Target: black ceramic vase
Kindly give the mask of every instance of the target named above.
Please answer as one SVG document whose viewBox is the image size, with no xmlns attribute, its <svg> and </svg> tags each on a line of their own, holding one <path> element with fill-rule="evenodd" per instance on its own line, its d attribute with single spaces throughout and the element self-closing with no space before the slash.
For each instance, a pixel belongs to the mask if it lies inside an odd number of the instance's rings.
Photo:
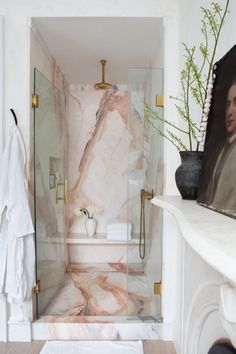
<svg viewBox="0 0 236 354">
<path fill-rule="evenodd" d="M 202 165 L 203 152 L 193 151 L 181 151 L 180 153 L 181 161 L 181 165 L 177 169 L 175 175 L 176 184 L 179 191 L 183 199 L 191 200 L 195 200 L 197 197 L 198 188 L 199 184 L 200 176 Z"/>
</svg>

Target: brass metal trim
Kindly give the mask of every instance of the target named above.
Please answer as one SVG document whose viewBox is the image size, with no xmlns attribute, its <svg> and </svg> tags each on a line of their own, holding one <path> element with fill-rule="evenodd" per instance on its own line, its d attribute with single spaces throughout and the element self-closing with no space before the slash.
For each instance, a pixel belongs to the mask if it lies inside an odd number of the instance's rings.
<svg viewBox="0 0 236 354">
<path fill-rule="evenodd" d="M 37 94 L 32 94 L 32 107 L 34 108 L 38 108 L 39 106 L 39 95 Z"/>
<path fill-rule="evenodd" d="M 157 295 L 161 295 L 162 293 L 162 282 L 155 282 L 154 285 L 154 294 Z"/>
<path fill-rule="evenodd" d="M 164 107 L 164 96 L 162 95 L 156 95 L 156 107 Z"/>
<path fill-rule="evenodd" d="M 56 178 L 56 187 L 55 192 L 56 196 L 55 200 L 56 198 L 56 203 L 58 203 L 58 201 L 63 200 L 64 200 L 64 203 L 67 204 L 68 196 L 68 182 L 66 178 L 63 182 L 59 182 Z M 64 192 L 63 197 L 60 197 L 59 194 L 59 186 L 63 186 L 64 188 Z"/>
<path fill-rule="evenodd" d="M 145 257 L 146 245 L 146 238 L 145 219 L 145 199 L 150 200 L 154 197 L 154 193 L 152 189 L 152 192 L 145 191 L 144 189 L 141 189 L 140 194 L 141 201 L 140 216 L 140 225 L 139 244 L 139 254 L 141 259 L 144 259 Z"/>
<path fill-rule="evenodd" d="M 140 194 L 141 200 L 141 204 L 143 204 L 145 200 L 145 199 L 149 200 L 153 199 L 154 195 L 154 191 L 153 190 L 150 192 L 146 191 L 143 189 L 141 189 Z"/>
<path fill-rule="evenodd" d="M 41 291 L 41 284 L 40 280 L 37 280 L 35 287 L 34 285 L 33 291 L 35 294 L 39 294 Z"/>
<path fill-rule="evenodd" d="M 112 89 L 113 85 L 105 82 L 105 67 L 107 60 L 103 59 L 101 60 L 100 61 L 100 62 L 102 66 L 102 82 L 98 83 L 97 83 L 94 85 L 95 89 L 103 89 L 107 90 L 108 89 Z"/>
<path fill-rule="evenodd" d="M 64 201 L 66 205 L 68 201 L 68 181 L 69 180 L 65 179 L 64 184 Z"/>
</svg>

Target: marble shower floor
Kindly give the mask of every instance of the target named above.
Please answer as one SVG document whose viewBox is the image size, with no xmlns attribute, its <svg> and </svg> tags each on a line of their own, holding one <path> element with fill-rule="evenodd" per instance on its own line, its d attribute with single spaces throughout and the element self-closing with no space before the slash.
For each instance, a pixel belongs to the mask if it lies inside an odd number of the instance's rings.
<svg viewBox="0 0 236 354">
<path fill-rule="evenodd" d="M 48 316 L 67 317 L 66 322 L 80 322 L 79 317 L 81 320 L 86 316 L 99 316 L 103 317 L 110 316 L 148 316 L 150 313 L 150 307 L 151 291 L 148 286 L 146 277 L 142 269 L 142 265 L 129 265 L 128 274 L 128 283 L 127 280 L 127 268 L 125 264 L 118 263 L 100 264 L 88 264 L 70 263 L 67 269 L 65 284 L 52 299 L 48 306 L 43 310 L 42 316 Z"/>
</svg>

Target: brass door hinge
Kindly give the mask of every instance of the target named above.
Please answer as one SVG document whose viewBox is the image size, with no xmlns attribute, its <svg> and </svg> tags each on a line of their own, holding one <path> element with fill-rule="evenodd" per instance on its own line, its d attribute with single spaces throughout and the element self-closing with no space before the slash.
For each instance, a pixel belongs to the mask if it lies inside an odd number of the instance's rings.
<svg viewBox="0 0 236 354">
<path fill-rule="evenodd" d="M 37 280 L 35 287 L 34 285 L 33 291 L 35 294 L 39 294 L 41 291 L 41 284 L 40 280 Z"/>
<path fill-rule="evenodd" d="M 162 291 L 162 282 L 155 282 L 154 285 L 154 294 L 157 295 L 161 295 Z"/>
<path fill-rule="evenodd" d="M 164 96 L 162 95 L 156 95 L 156 107 L 164 107 Z"/>
<path fill-rule="evenodd" d="M 34 108 L 38 108 L 39 106 L 39 95 L 37 94 L 32 94 L 32 107 Z"/>
</svg>

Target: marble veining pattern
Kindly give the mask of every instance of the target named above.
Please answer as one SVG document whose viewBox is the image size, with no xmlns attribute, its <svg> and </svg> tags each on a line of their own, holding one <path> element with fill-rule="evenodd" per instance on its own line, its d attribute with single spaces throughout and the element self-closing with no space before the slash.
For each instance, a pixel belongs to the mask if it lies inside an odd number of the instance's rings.
<svg viewBox="0 0 236 354">
<path fill-rule="evenodd" d="M 71 262 L 77 262 L 86 263 L 91 262 L 92 259 L 94 263 L 108 263 L 112 262 L 119 263 L 127 263 L 128 260 L 130 264 L 131 263 L 141 263 L 141 261 L 138 252 L 138 244 L 130 244 L 126 245 L 121 243 L 116 245 L 108 244 L 103 245 L 101 244 L 98 245 L 94 244 L 69 244 L 69 257 Z"/>
<path fill-rule="evenodd" d="M 150 339 L 162 339 L 162 330 L 163 324 L 154 320 L 147 321 L 143 321 L 139 318 L 132 319 L 120 318 L 118 322 L 116 318 L 110 317 L 113 322 L 101 317 L 100 322 L 97 317 L 95 321 L 93 317 L 80 317 L 81 316 L 73 317 L 72 316 L 60 318 L 53 316 L 45 316 L 33 323 L 33 339 L 36 340 L 111 340 L 127 340 Z M 80 318 L 82 321 L 77 320 Z"/>
<path fill-rule="evenodd" d="M 127 205 L 128 193 L 127 188 L 128 172 L 128 154 L 130 144 L 137 145 L 141 123 L 129 124 L 129 113 L 128 92 L 117 90 L 105 91 L 92 89 L 90 90 L 77 90 L 71 93 L 69 100 L 68 137 L 68 153 L 69 159 L 68 163 L 69 191 L 69 222 L 70 232 L 74 233 L 76 232 L 81 233 L 85 232 L 84 221 L 84 217 L 76 217 L 73 212 L 74 208 L 96 205 L 103 208 L 103 214 L 97 216 L 97 232 L 106 232 L 106 224 L 110 219 L 119 218 L 127 219 Z M 137 161 L 142 153 L 140 148 L 135 158 Z"/>
<path fill-rule="evenodd" d="M 43 315 L 56 316 L 70 316 L 74 317 L 79 316 L 133 316 L 144 316 L 150 314 L 150 290 L 148 286 L 146 277 L 140 264 L 127 266 L 124 264 L 90 264 L 87 266 L 77 263 L 72 263 L 68 266 L 66 280 L 63 287 L 59 291 L 52 299 L 43 312 Z M 127 270 L 129 275 L 127 285 Z"/>
</svg>

